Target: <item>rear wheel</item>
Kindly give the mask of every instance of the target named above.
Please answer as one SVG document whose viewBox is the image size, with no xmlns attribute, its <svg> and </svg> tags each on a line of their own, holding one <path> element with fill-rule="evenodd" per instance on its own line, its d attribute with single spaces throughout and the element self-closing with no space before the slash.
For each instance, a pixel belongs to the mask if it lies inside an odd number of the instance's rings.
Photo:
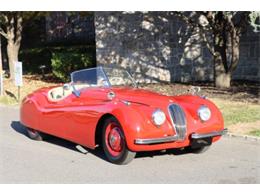
<svg viewBox="0 0 260 195">
<path fill-rule="evenodd" d="M 135 156 L 136 153 L 131 151 L 127 148 L 127 146 L 124 134 L 121 126 L 117 120 L 113 117 L 111 117 L 106 120 L 105 120 L 102 131 L 102 144 L 104 152 L 108 160 L 109 161 L 115 164 L 126 164 L 133 160 Z"/>
<path fill-rule="evenodd" d="M 26 128 L 27 132 L 27 133 L 29 137 L 30 138 L 37 141 L 42 141 L 43 139 L 42 135 L 36 130 L 28 127 Z"/>
</svg>

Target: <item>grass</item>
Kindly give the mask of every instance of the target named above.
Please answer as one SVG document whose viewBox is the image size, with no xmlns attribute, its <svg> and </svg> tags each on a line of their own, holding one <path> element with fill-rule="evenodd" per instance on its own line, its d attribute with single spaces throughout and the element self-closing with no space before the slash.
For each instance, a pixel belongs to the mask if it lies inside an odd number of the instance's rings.
<svg viewBox="0 0 260 195">
<path fill-rule="evenodd" d="M 235 124 L 243 122 L 243 123 L 247 123 L 254 122 L 260 120 L 260 105 L 256 104 L 241 102 L 235 102 L 227 100 L 223 100 L 217 99 L 218 100 L 213 100 L 221 111 L 223 115 L 225 121 L 225 125 L 229 126 Z"/>
<path fill-rule="evenodd" d="M 41 75 L 27 75 L 23 77 L 23 86 L 21 87 L 20 94 L 20 101 L 27 95 L 37 89 L 48 86 L 57 85 L 57 82 L 53 82 L 52 80 L 45 81 L 41 80 Z M 5 96 L 0 96 L 0 104 L 9 105 L 19 104 L 18 103 L 17 98 L 18 92 L 18 88 L 15 86 L 13 81 L 5 78 L 4 81 L 4 86 Z"/>
<path fill-rule="evenodd" d="M 250 130 L 249 135 L 260 137 L 260 129 L 255 129 L 251 131 Z"/>
<path fill-rule="evenodd" d="M 0 96 L 0 104 L 7 105 L 14 105 L 18 103 L 16 99 L 9 96 Z"/>
<path fill-rule="evenodd" d="M 258 127 L 260 124 L 260 105 L 258 104 L 249 103 L 245 102 L 236 102 L 228 100 L 218 99 L 213 99 L 213 101 L 218 107 L 221 111 L 222 112 L 225 124 L 225 127 L 227 127 L 231 133 L 242 134 L 257 136 L 260 136 L 260 130 Z"/>
</svg>

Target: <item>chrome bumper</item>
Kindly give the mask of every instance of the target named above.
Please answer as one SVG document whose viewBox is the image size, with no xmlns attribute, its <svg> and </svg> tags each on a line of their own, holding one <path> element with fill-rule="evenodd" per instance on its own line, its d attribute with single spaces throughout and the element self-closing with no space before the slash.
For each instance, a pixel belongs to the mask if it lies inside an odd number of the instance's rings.
<svg viewBox="0 0 260 195">
<path fill-rule="evenodd" d="M 135 144 L 142 145 L 152 144 L 163 143 L 177 141 L 179 140 L 179 138 L 176 134 L 175 136 L 170 136 L 161 138 L 157 138 L 141 139 L 135 139 Z M 210 133 L 204 134 L 196 134 L 198 133 L 191 134 L 191 138 L 194 139 L 199 139 L 208 137 L 212 137 L 221 136 L 227 133 L 227 129 L 224 129 L 220 131 L 214 131 Z"/>
<path fill-rule="evenodd" d="M 198 133 L 191 134 L 191 138 L 194 139 L 199 139 L 203 138 L 212 137 L 221 136 L 227 133 L 227 129 L 224 129 L 220 131 L 214 131 L 210 133 L 202 134 L 196 134 Z"/>
</svg>

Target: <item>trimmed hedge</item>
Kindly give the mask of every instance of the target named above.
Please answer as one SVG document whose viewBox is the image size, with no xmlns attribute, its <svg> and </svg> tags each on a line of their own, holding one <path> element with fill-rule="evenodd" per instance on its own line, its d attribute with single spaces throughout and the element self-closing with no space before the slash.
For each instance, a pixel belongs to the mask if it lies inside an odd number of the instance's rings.
<svg viewBox="0 0 260 195">
<path fill-rule="evenodd" d="M 82 53 L 75 51 L 77 52 L 58 52 L 52 53 L 51 63 L 52 69 L 53 74 L 58 78 L 63 81 L 66 82 L 70 80 L 70 73 L 76 70 L 82 69 L 84 68 L 93 67 L 93 60 L 91 55 L 87 53 Z"/>
<path fill-rule="evenodd" d="M 23 62 L 23 72 L 27 73 L 28 74 L 37 74 L 41 73 L 41 71 L 39 67 L 42 65 L 45 65 L 46 67 L 45 73 L 46 72 L 51 72 L 51 56 L 52 58 L 51 50 L 47 48 L 37 48 L 33 49 L 21 50 L 19 56 L 19 60 Z"/>
<path fill-rule="evenodd" d="M 96 65 L 95 47 L 89 46 L 75 46 L 71 47 L 47 47 L 39 48 L 25 49 L 20 51 L 19 58 L 23 63 L 23 68 L 25 73 L 34 74 L 41 74 L 40 65 L 46 65 L 45 73 L 53 73 L 53 76 L 60 80 L 65 82 L 69 80 L 70 74 L 72 71 L 90 67 L 95 67 Z"/>
</svg>

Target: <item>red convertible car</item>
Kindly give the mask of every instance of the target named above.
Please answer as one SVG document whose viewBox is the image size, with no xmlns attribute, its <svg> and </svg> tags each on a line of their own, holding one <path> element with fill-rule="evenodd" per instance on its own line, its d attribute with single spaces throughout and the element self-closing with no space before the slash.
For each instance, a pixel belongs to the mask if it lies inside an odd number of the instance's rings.
<svg viewBox="0 0 260 195">
<path fill-rule="evenodd" d="M 163 95 L 146 90 L 140 89 L 136 86 L 135 82 L 127 71 L 120 69 L 115 69 L 100 67 L 87 69 L 76 71 L 71 74 L 71 82 L 62 86 L 43 88 L 38 90 L 24 98 L 20 110 L 20 121 L 27 129 L 29 137 L 36 140 L 42 140 L 42 133 L 53 135 L 71 141 L 88 148 L 94 149 L 98 146 L 102 147 L 106 157 L 111 162 L 117 164 L 125 164 L 131 161 L 135 156 L 136 152 L 145 151 L 162 150 L 176 148 L 180 148 L 197 153 L 204 151 L 214 142 L 216 142 L 225 132 L 223 118 L 221 113 L 217 107 L 210 101 L 205 98 L 195 95 L 169 96 Z"/>
</svg>

